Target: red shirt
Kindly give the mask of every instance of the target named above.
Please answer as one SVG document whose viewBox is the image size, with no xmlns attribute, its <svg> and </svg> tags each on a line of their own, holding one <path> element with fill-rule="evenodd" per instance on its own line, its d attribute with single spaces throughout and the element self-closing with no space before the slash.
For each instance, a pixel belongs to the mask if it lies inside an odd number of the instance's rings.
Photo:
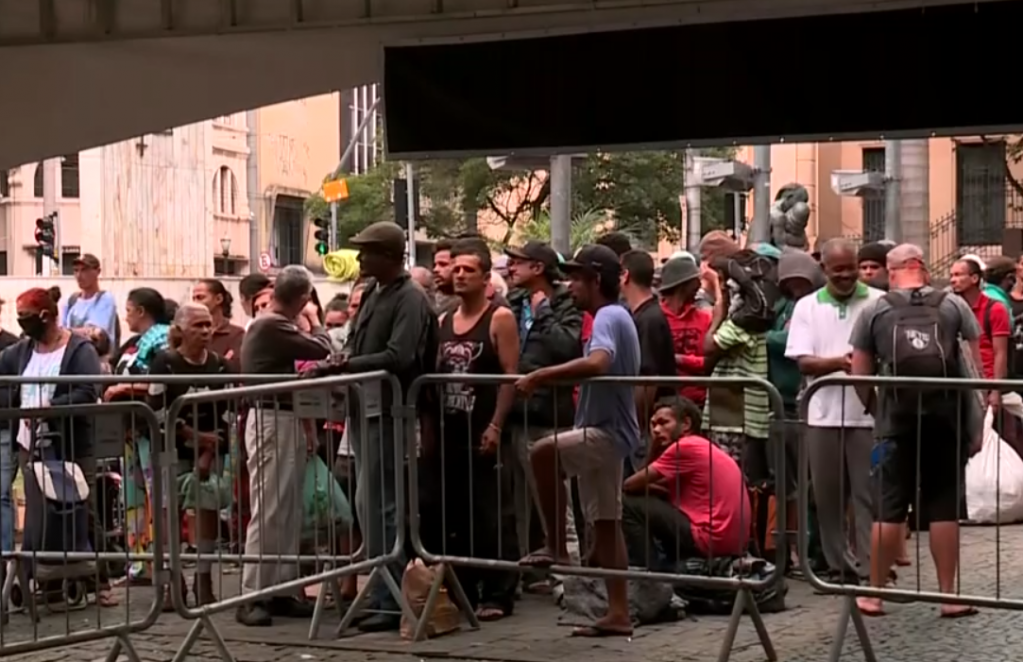
<svg viewBox="0 0 1023 662">
<path fill-rule="evenodd" d="M 995 353 L 994 355 L 993 337 L 1004 337 L 1008 338 L 1011 334 L 1011 325 L 1006 307 L 982 293 L 980 293 L 972 308 L 981 329 L 981 336 L 979 342 L 980 353 L 984 377 L 988 379 L 994 379 Z M 991 311 L 986 312 L 989 306 Z"/>
<path fill-rule="evenodd" d="M 693 305 L 686 306 L 678 316 L 662 303 L 662 309 L 672 334 L 676 364 L 676 371 L 679 376 L 702 376 L 706 374 L 704 368 L 704 340 L 713 319 L 710 311 L 699 309 Z M 680 389 L 681 395 L 702 406 L 706 396 L 706 388 L 701 386 L 685 386 Z"/>
<path fill-rule="evenodd" d="M 691 522 L 693 540 L 699 550 L 711 557 L 745 554 L 751 528 L 751 507 L 742 473 L 736 462 L 727 453 L 705 438 L 693 435 L 680 439 L 669 447 L 650 467 L 664 478 L 673 503 Z"/>
</svg>

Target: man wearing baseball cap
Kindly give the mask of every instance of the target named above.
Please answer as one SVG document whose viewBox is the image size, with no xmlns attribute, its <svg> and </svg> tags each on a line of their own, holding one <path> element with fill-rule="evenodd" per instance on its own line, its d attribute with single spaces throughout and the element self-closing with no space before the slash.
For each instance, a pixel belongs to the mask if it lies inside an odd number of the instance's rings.
<svg viewBox="0 0 1023 662">
<path fill-rule="evenodd" d="M 60 315 L 61 326 L 72 330 L 92 326 L 105 330 L 115 347 L 120 347 L 120 323 L 118 315 L 116 298 L 113 293 L 100 289 L 99 278 L 101 271 L 101 263 L 95 255 L 86 252 L 73 261 L 74 275 L 79 288 L 79 292 L 71 294 Z"/>
<path fill-rule="evenodd" d="M 546 545 L 520 561 L 523 566 L 546 567 L 570 563 L 565 539 L 565 476 L 578 477 L 580 498 L 587 522 L 592 524 L 595 535 L 592 560 L 601 568 L 624 569 L 628 562 L 621 528 L 623 460 L 636 451 L 640 436 L 635 407 L 634 385 L 624 381 L 617 383 L 595 383 L 582 382 L 573 430 L 539 440 L 530 455 L 547 530 Z M 630 312 L 619 304 L 621 268 L 618 255 L 606 246 L 587 245 L 563 266 L 570 276 L 570 293 L 578 306 L 594 314 L 593 332 L 581 358 L 534 371 L 521 378 L 516 387 L 529 396 L 540 386 L 558 382 L 585 380 L 599 376 L 630 378 L 638 376 L 641 362 L 638 336 Z M 608 613 L 589 627 L 576 629 L 573 636 L 632 636 L 626 580 L 613 577 L 605 580 L 608 597 Z"/>
<path fill-rule="evenodd" d="M 582 314 L 573 301 L 567 287 L 560 283 L 560 256 L 548 244 L 538 241 L 530 241 L 520 247 L 506 248 L 509 284 L 513 287 L 507 298 L 518 325 L 520 342 L 519 372 L 524 374 L 543 368 L 568 362 L 581 356 Z M 554 434 L 556 429 L 569 430 L 575 413 L 571 387 L 542 387 L 527 398 L 523 397 L 512 411 L 513 443 L 519 463 L 515 470 L 516 514 L 522 554 L 543 544 L 543 524 L 535 509 L 539 507 L 529 455 L 530 450 L 537 440 Z M 528 588 L 533 582 L 534 577 L 527 574 L 524 580 Z"/>
</svg>

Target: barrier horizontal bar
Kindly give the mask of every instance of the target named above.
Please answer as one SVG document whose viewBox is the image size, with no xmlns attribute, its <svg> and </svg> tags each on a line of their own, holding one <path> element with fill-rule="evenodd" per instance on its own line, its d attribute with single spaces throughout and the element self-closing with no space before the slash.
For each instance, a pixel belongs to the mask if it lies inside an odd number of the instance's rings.
<svg viewBox="0 0 1023 662">
<path fill-rule="evenodd" d="M 46 377 L 0 376 L 0 389 L 5 385 L 40 384 L 78 385 L 115 385 L 127 383 L 137 384 L 164 383 L 191 384 L 208 382 L 229 384 L 240 382 L 273 383 L 295 381 L 299 379 L 297 375 L 282 374 L 278 375 L 256 374 L 178 375 L 171 374 L 163 375 L 114 375 L 99 374 L 95 375 L 61 375 Z"/>
<path fill-rule="evenodd" d="M 798 476 L 798 488 L 801 521 L 797 538 L 797 543 L 804 576 L 810 585 L 820 593 L 850 597 L 867 597 L 903 602 L 910 601 L 930 603 L 940 603 L 1011 610 L 1023 610 L 1023 598 L 1011 599 L 953 593 L 833 583 L 823 579 L 807 564 L 809 544 L 808 524 L 804 521 L 809 505 L 810 476 L 801 461 Z M 801 418 L 806 421 L 811 399 L 819 390 L 830 387 L 849 387 L 864 386 L 876 388 L 928 388 L 939 387 L 944 390 L 969 392 L 979 390 L 1013 390 L 1023 387 L 1023 380 L 971 378 L 928 378 L 873 375 L 829 375 L 814 380 L 808 384 L 800 399 Z M 803 438 L 800 445 L 806 444 Z M 920 417 L 928 415 L 921 412 Z"/>
<path fill-rule="evenodd" d="M 381 556 L 354 562 L 355 554 L 350 553 L 333 555 L 227 555 L 219 557 L 215 555 L 202 555 L 204 560 L 213 561 L 218 558 L 245 563 L 319 563 L 328 562 L 342 567 L 300 578 L 195 608 L 188 607 L 178 581 L 172 579 L 170 587 L 171 599 L 177 613 L 183 618 L 194 620 L 283 593 L 300 589 L 310 585 L 370 570 L 399 560 L 404 546 L 404 509 L 397 508 L 397 538 L 391 550 Z M 395 412 L 401 412 L 402 388 L 396 376 L 384 370 L 307 379 L 294 379 L 289 381 L 255 386 L 244 386 L 220 390 L 189 393 L 174 400 L 167 409 L 166 418 L 172 420 L 178 418 L 183 410 L 194 405 L 235 399 L 277 396 L 312 390 L 328 390 L 345 386 L 357 386 L 370 382 L 387 382 L 391 388 L 392 406 Z M 198 555 L 183 552 L 180 537 L 180 517 L 179 498 L 176 492 L 171 490 L 167 504 L 170 515 L 169 545 L 171 573 L 176 577 L 182 572 L 182 563 L 186 560 L 197 559 Z M 166 429 L 164 439 L 174 462 L 178 461 L 173 429 Z M 400 421 L 395 421 L 396 434 L 395 445 L 400 448 L 402 443 Z M 396 491 L 401 504 L 404 500 L 402 480 L 397 480 Z M 396 477 L 403 475 L 404 467 L 403 463 L 393 469 Z M 404 458 L 403 453 L 396 453 L 397 458 Z"/>
</svg>

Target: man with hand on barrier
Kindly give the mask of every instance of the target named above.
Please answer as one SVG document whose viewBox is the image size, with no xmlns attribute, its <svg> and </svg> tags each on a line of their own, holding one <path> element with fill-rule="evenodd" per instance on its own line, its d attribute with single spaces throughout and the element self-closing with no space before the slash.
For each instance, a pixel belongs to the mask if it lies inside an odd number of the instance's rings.
<svg viewBox="0 0 1023 662">
<path fill-rule="evenodd" d="M 933 387 L 894 387 L 877 389 L 865 384 L 855 388 L 865 410 L 874 415 L 876 440 L 871 455 L 875 508 L 871 550 L 870 586 L 882 588 L 897 557 L 910 503 L 921 510 L 913 514 L 929 525 L 930 547 L 941 593 L 955 594 L 959 547 L 960 495 L 963 491 L 966 458 L 980 449 L 982 413 L 974 392 Z M 958 297 L 931 288 L 922 250 L 913 244 L 901 244 L 888 253 L 887 262 L 891 291 L 862 311 L 851 333 L 852 375 L 881 375 L 939 380 L 964 376 L 960 339 L 966 342 L 972 359 L 980 365 L 978 342 L 981 331 L 972 310 Z M 882 599 L 861 597 L 856 601 L 860 612 L 868 616 L 884 616 Z M 976 614 L 974 607 L 944 604 L 940 616 L 954 618 Z"/>
<path fill-rule="evenodd" d="M 531 460 L 546 526 L 546 546 L 519 561 L 524 566 L 545 567 L 570 564 L 565 538 L 566 514 L 565 476 L 578 476 L 580 496 L 588 524 L 592 524 L 596 539 L 590 548 L 596 566 L 612 569 L 626 569 L 628 560 L 620 523 L 623 460 L 636 450 L 640 434 L 635 411 L 634 384 L 624 383 L 594 383 L 582 382 L 573 431 L 540 439 L 531 451 Z M 637 332 L 630 313 L 618 303 L 621 266 L 617 254 L 605 246 L 591 245 L 583 247 L 564 267 L 570 276 L 570 291 L 578 306 L 594 314 L 593 331 L 582 358 L 557 366 L 542 368 L 522 377 L 516 386 L 528 396 L 540 385 L 605 376 L 630 378 L 638 376 L 641 358 Z M 591 626 L 573 630 L 573 636 L 631 636 L 633 630 L 629 611 L 626 579 L 608 578 L 606 582 L 609 613 Z"/>
<path fill-rule="evenodd" d="M 350 240 L 359 250 L 358 258 L 363 277 L 368 278 L 347 347 L 349 353 L 337 357 L 334 363 L 320 371 L 351 373 L 385 371 L 395 374 L 405 394 L 414 380 L 434 370 L 437 357 L 437 318 L 431 302 L 404 267 L 406 237 L 404 229 L 392 222 L 381 221 L 371 225 Z M 394 415 L 391 411 L 393 397 L 387 381 L 380 384 L 365 384 L 349 390 L 350 412 L 360 411 L 360 396 L 368 400 L 375 389 L 380 408 L 379 415 L 368 418 L 365 430 L 361 416 L 353 415 L 348 423 L 349 441 L 358 471 L 356 502 L 357 515 L 368 559 L 390 553 L 396 539 L 397 509 L 405 506 L 396 501 L 395 467 L 400 458 L 395 457 Z M 365 632 L 396 630 L 400 627 L 399 606 L 382 579 L 373 585 L 368 610 L 358 616 L 358 628 Z M 434 443 L 431 424 L 423 424 L 424 453 Z M 387 568 L 400 586 L 404 564 L 399 560 Z M 372 403 L 362 402 L 368 409 Z"/>
<path fill-rule="evenodd" d="M 424 500 L 431 502 L 423 529 L 428 550 L 449 555 L 513 561 L 519 558 L 513 520 L 502 513 L 499 505 L 511 503 L 510 477 L 501 474 L 502 458 L 510 455 L 511 445 L 502 443 L 505 421 L 515 399 L 515 384 L 445 382 L 441 383 L 442 448 L 433 448 L 423 459 L 432 487 L 424 492 Z M 491 265 L 490 253 L 486 245 L 474 240 L 458 240 L 451 249 L 454 290 L 461 302 L 454 310 L 440 315 L 438 373 L 452 375 L 512 375 L 517 373 L 519 342 L 514 316 L 510 310 L 487 299 Z M 496 620 L 512 614 L 518 573 L 458 566 L 456 573 L 480 620 Z"/>
<path fill-rule="evenodd" d="M 856 583 L 869 572 L 871 515 L 870 453 L 873 442 L 874 418 L 864 410 L 852 387 L 830 386 L 816 391 L 810 399 L 807 418 L 807 450 L 823 549 L 830 571 L 842 581 Z M 851 366 L 850 334 L 860 315 L 884 294 L 858 281 L 857 248 L 845 239 L 832 239 L 821 248 L 822 263 L 827 281 L 826 285 L 796 302 L 789 328 L 786 356 L 796 361 L 803 376 L 810 381 L 829 375 L 849 373 Z M 847 495 L 853 505 L 855 556 L 850 548 L 847 528 Z"/>
<path fill-rule="evenodd" d="M 729 455 L 701 435 L 702 419 L 698 406 L 686 398 L 673 398 L 656 403 L 650 425 L 652 443 L 648 465 L 624 481 L 623 526 L 631 566 L 676 572 L 680 564 L 691 558 L 711 559 L 744 555 L 748 548 L 752 512 L 746 486 L 741 469 Z M 656 561 L 650 554 L 659 548 L 665 557 Z"/>
<path fill-rule="evenodd" d="M 509 280 L 513 288 L 509 295 L 510 308 L 517 322 L 520 351 L 518 371 L 525 374 L 543 368 L 568 362 L 581 356 L 582 313 L 574 303 L 568 289 L 560 283 L 559 256 L 548 244 L 532 240 L 520 247 L 507 248 Z M 530 450 L 537 440 L 570 428 L 575 414 L 571 386 L 540 387 L 528 397 L 523 397 L 512 410 L 508 427 L 512 432 L 512 441 L 517 455 L 515 500 L 520 548 L 522 556 L 543 543 L 543 523 L 536 511 L 538 500 L 535 481 L 529 459 Z M 527 573 L 524 579 L 527 588 L 547 585 L 540 582 L 540 576 Z M 570 522 L 568 530 L 575 530 L 575 522 Z M 579 517 L 578 527 L 584 526 Z"/>
<path fill-rule="evenodd" d="M 246 563 L 243 570 L 242 589 L 245 594 L 261 591 L 294 578 L 297 567 L 293 562 L 272 560 L 275 555 L 291 556 L 299 554 L 303 516 L 303 483 L 307 453 L 306 442 L 290 396 L 264 396 L 256 401 L 246 417 L 244 437 L 249 478 L 251 513 L 245 539 L 245 555 L 269 557 L 261 563 Z M 317 310 L 311 301 L 313 285 L 310 272 L 300 265 L 289 265 L 280 272 L 273 286 L 273 297 L 268 310 L 252 321 L 241 347 L 241 367 L 244 374 L 294 375 L 296 361 L 315 361 L 327 358 L 331 351 L 330 337 L 322 327 Z M 239 606 L 236 617 L 239 623 L 249 626 L 269 626 L 273 616 L 306 617 L 313 613 L 308 604 L 295 598 L 275 597 Z M 298 327 L 299 318 L 310 331 L 305 333 Z"/>
</svg>

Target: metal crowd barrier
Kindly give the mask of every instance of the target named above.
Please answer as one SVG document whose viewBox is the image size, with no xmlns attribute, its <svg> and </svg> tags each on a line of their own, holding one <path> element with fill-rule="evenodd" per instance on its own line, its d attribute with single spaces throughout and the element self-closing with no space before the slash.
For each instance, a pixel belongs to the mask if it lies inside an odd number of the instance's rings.
<svg viewBox="0 0 1023 662">
<path fill-rule="evenodd" d="M 921 486 L 924 480 L 933 481 L 937 470 L 930 462 L 942 443 L 954 442 L 956 458 L 948 458 L 949 466 L 965 467 L 987 405 L 980 395 L 985 391 L 1001 391 L 1004 401 L 1006 392 L 1020 390 L 1023 380 L 937 379 L 838 375 L 820 378 L 811 383 L 801 398 L 802 419 L 806 420 L 812 396 L 827 387 L 870 387 L 880 402 L 900 390 L 904 400 L 899 410 L 913 409 L 912 420 L 902 419 L 914 432 L 877 440 L 876 427 L 869 428 L 871 529 L 878 519 L 885 472 L 878 470 L 878 465 L 900 442 L 914 447 L 912 498 L 907 525 L 911 531 L 915 527 L 916 552 L 911 562 L 916 564 L 915 588 L 911 589 L 863 585 L 861 579 L 844 576 L 845 571 L 839 571 L 836 577 L 823 578 L 810 564 L 810 490 L 814 489 L 809 462 L 809 440 L 804 436 L 800 443 L 798 484 L 800 521 L 798 539 L 799 556 L 806 579 L 817 592 L 844 598 L 828 659 L 834 662 L 840 659 L 850 620 L 854 627 L 865 658 L 869 662 L 877 660 L 857 598 L 874 598 L 896 603 L 939 603 L 947 606 L 980 607 L 1018 611 L 1023 609 L 1023 598 L 1008 598 L 1002 594 L 1001 523 L 995 523 L 995 596 L 962 592 L 963 568 L 959 562 L 953 581 L 955 590 L 925 589 L 922 583 L 920 541 L 926 513 Z M 954 481 L 958 515 L 957 524 L 966 519 L 964 509 L 966 498 L 962 469 L 959 474 L 942 480 Z M 851 427 L 836 428 L 840 437 L 838 452 L 844 455 Z M 888 583 L 896 579 L 893 568 L 873 568 L 885 574 Z M 841 534 L 846 545 L 851 536 L 843 516 Z M 923 403 L 923 397 L 933 398 L 931 412 Z M 874 563 L 875 547 L 871 541 L 870 562 Z M 847 513 L 847 502 L 841 501 L 840 511 Z M 846 491 L 844 484 L 838 488 L 844 500 Z M 962 534 L 955 554 L 961 555 Z M 938 406 L 942 411 L 934 413 L 935 402 L 947 406 Z M 866 570 L 858 567 L 859 576 Z M 843 423 L 847 415 L 843 406 Z"/>
<path fill-rule="evenodd" d="M 110 655 L 111 660 L 122 653 L 134 662 L 139 658 L 128 636 L 152 627 L 160 613 L 159 591 L 143 614 L 132 613 L 130 595 L 120 617 L 104 615 L 119 611 L 116 606 L 103 609 L 97 603 L 93 629 L 74 630 L 67 615 L 63 620 L 63 632 L 54 631 L 52 620 L 41 623 L 37 604 L 40 600 L 49 612 L 63 612 L 88 608 L 87 593 L 95 592 L 108 582 L 109 567 L 135 562 L 151 564 L 158 575 L 163 570 L 163 530 L 156 526 L 153 532 L 154 552 L 142 554 L 108 550 L 100 524 L 103 485 L 97 479 L 95 460 L 112 457 L 121 458 L 125 444 L 122 422 L 125 416 L 155 433 L 160 429 L 153 411 L 144 402 L 117 402 L 113 403 L 60 405 L 43 408 L 0 408 L 0 419 L 5 425 L 1 433 L 9 436 L 11 453 L 18 449 L 18 459 L 9 458 L 14 464 L 4 480 L 13 482 L 15 466 L 22 475 L 33 468 L 33 459 L 56 458 L 79 465 L 90 488 L 89 500 L 79 505 L 89 513 L 85 517 L 94 535 L 84 532 L 93 550 L 4 550 L 3 555 L 5 578 L 0 609 L 0 656 L 21 653 L 110 638 L 114 640 Z M 0 387 L 11 389 L 43 384 L 95 387 L 99 381 L 109 384 L 115 380 L 89 377 L 63 376 L 42 380 L 19 377 L 3 378 Z M 55 421 L 69 421 L 70 438 L 63 438 L 60 432 L 39 434 L 32 431 L 29 449 L 21 449 L 17 438 L 22 419 L 53 425 Z M 26 530 L 33 527 L 42 539 L 69 538 L 72 543 L 79 540 L 78 517 L 56 531 L 45 517 L 40 521 L 27 522 Z M 75 440 L 71 419 L 92 419 L 92 457 L 75 457 Z M 154 510 L 162 508 L 163 478 L 154 473 L 152 502 Z M 25 612 L 32 626 L 26 627 L 18 624 L 19 611 Z M 20 595 L 21 609 L 11 609 L 12 597 Z M 14 521 L 0 522 L 13 533 Z M 12 512 L 3 514 L 13 518 L 15 502 L 10 502 Z M 62 467 L 59 473 L 68 478 L 66 470 Z M 38 484 L 34 473 L 31 483 Z"/>
<path fill-rule="evenodd" d="M 479 628 L 479 622 L 455 569 L 474 569 L 488 573 L 522 573 L 531 569 L 507 558 L 488 558 L 475 553 L 472 508 L 482 499 L 475 493 L 467 497 L 464 488 L 456 499 L 468 499 L 469 504 L 454 504 L 459 508 L 469 507 L 469 541 L 453 542 L 469 553 L 457 555 L 446 553 L 449 538 L 445 495 L 450 484 L 465 488 L 463 483 L 485 482 L 484 490 L 497 483 L 496 505 L 497 513 L 489 512 L 484 516 L 490 521 L 503 519 L 501 466 L 506 457 L 499 449 L 496 459 L 497 478 L 473 476 L 471 467 L 468 476 L 445 477 L 446 462 L 441 458 L 440 485 L 432 484 L 422 492 L 436 499 L 439 486 L 441 505 L 440 523 L 434 517 L 427 533 L 436 539 L 436 526 L 440 525 L 442 550 L 428 549 L 424 542 L 423 511 L 420 494 L 422 470 L 410 452 L 409 472 L 411 521 L 410 534 L 412 546 L 427 565 L 436 564 L 434 577 L 413 637 L 417 642 L 427 636 L 427 627 L 440 599 L 442 585 L 446 584 L 455 604 L 464 614 L 472 628 Z M 735 600 L 718 660 L 728 662 L 743 613 L 748 613 L 768 659 L 776 660 L 777 656 L 752 592 L 769 587 L 783 587 L 785 564 L 778 564 L 766 578 L 706 576 L 650 570 L 624 570 L 554 564 L 547 571 L 560 575 L 664 582 L 671 585 L 734 592 Z M 771 383 L 758 378 L 603 377 L 590 380 L 595 383 L 614 383 L 634 386 L 669 387 L 675 392 L 682 386 L 697 386 L 763 389 L 768 395 L 774 420 L 771 434 L 780 435 L 784 413 L 781 395 Z M 514 383 L 520 376 L 513 375 L 433 374 L 420 377 L 411 384 L 407 398 L 408 410 L 415 411 L 427 397 L 423 392 L 430 386 L 477 385 L 496 385 Z M 777 484 L 785 485 L 785 443 L 774 443 L 773 448 Z M 447 446 L 472 454 L 476 439 L 464 444 L 446 439 L 443 424 L 435 452 L 443 454 Z M 785 528 L 782 524 L 775 531 L 776 550 L 788 550 Z M 487 543 L 498 555 L 508 557 L 503 551 L 502 527 L 497 524 L 497 544 Z M 777 523 L 786 522 L 785 498 L 778 498 L 776 510 Z M 406 416 L 407 438 L 415 439 L 414 419 Z M 560 428 L 563 434 L 573 424 L 566 420 Z M 639 423 L 641 431 L 648 429 L 648 417 Z M 527 413 L 522 423 L 528 432 L 529 424 Z M 510 432 L 511 422 L 505 424 L 505 432 Z M 502 447 L 510 441 L 502 438 Z M 566 395 L 572 385 L 565 385 Z M 468 412 L 475 405 L 467 404 Z M 487 601 L 483 595 L 481 605 Z"/>
<path fill-rule="evenodd" d="M 323 531 L 316 527 L 312 540 L 302 540 L 301 522 L 293 522 L 290 515 L 300 515 L 287 509 L 302 506 L 303 477 L 296 472 L 289 475 L 296 482 L 286 494 L 279 481 L 289 481 L 285 472 L 296 465 L 309 449 L 316 431 L 308 428 L 312 421 L 342 423 L 348 418 L 365 432 L 369 421 L 393 418 L 394 466 L 378 466 L 381 476 L 361 472 L 362 489 L 382 488 L 387 472 L 393 472 L 396 505 L 405 503 L 404 478 L 403 408 L 400 382 L 390 373 L 381 371 L 365 373 L 190 393 L 175 400 L 167 411 L 166 420 L 176 420 L 202 408 L 242 401 L 248 402 L 246 429 L 254 434 L 239 433 L 249 453 L 251 492 L 260 495 L 252 513 L 263 529 L 271 517 L 264 512 L 276 509 L 271 534 L 260 541 L 248 540 L 247 547 L 257 547 L 258 553 L 206 554 L 185 552 L 181 539 L 181 500 L 177 490 L 169 490 L 167 505 L 171 520 L 169 541 L 170 575 L 169 590 L 174 609 L 181 617 L 195 622 L 174 656 L 176 661 L 184 660 L 203 631 L 211 637 L 223 661 L 231 662 L 234 658 L 210 616 L 234 608 L 246 608 L 292 594 L 318 583 L 321 587 L 312 615 L 309 638 L 316 638 L 329 594 L 341 612 L 340 579 L 368 572 L 369 577 L 346 612 L 341 614 L 340 635 L 361 612 L 371 589 L 382 581 L 406 618 L 416 621 L 389 566 L 400 563 L 405 542 L 405 509 L 397 506 L 394 512 L 395 539 L 390 548 L 364 552 L 365 544 L 343 553 L 335 548 L 340 514 L 334 511 L 333 494 L 328 495 L 328 524 Z M 215 602 L 189 607 L 183 590 L 185 565 L 215 562 L 242 565 L 243 585 L 240 594 L 228 597 L 220 590 Z M 176 432 L 168 426 L 161 464 L 165 469 L 179 466 Z M 372 518 L 385 516 L 381 513 L 362 513 L 358 523 L 364 530 L 377 523 Z M 385 442 L 364 435 L 350 443 L 359 444 L 364 458 L 370 444 Z M 391 402 L 382 402 L 382 385 L 390 386 Z M 258 485 L 273 484 L 275 494 L 262 494 Z M 258 575 L 263 572 L 281 575 L 276 581 Z M 270 437 L 277 445 L 270 449 L 261 445 Z M 327 455 L 333 463 L 335 444 L 331 443 Z M 258 475 L 263 470 L 279 470 L 274 476 Z M 359 403 L 354 412 L 346 404 L 353 399 Z M 328 490 L 340 489 L 330 476 Z M 296 449 L 280 444 L 282 439 L 295 443 Z M 277 547 L 276 551 L 263 553 L 263 545 Z M 284 554 L 280 547 L 290 547 L 295 551 Z M 281 541 L 298 533 L 298 540 Z"/>
<path fill-rule="evenodd" d="M 12 549 L 2 551 L 4 587 L 0 596 L 0 656 L 21 653 L 113 638 L 112 658 L 123 652 L 133 662 L 139 659 L 128 636 L 150 628 L 165 609 L 164 594 L 167 578 L 163 553 L 168 524 L 163 517 L 168 484 L 160 450 L 162 435 L 159 417 L 149 403 L 162 398 L 139 391 L 112 402 L 98 402 L 108 388 L 121 385 L 176 385 L 202 388 L 285 380 L 290 376 L 242 375 L 98 375 L 94 376 L 58 376 L 44 379 L 15 376 L 0 378 L 0 389 L 7 389 L 7 395 L 24 386 L 88 387 L 94 394 L 78 393 L 75 399 L 96 397 L 94 401 L 32 409 L 7 407 L 0 410 L 3 460 L 2 467 L 6 501 L 0 524 L 11 537 Z M 91 550 L 31 550 L 17 548 L 15 526 L 17 507 L 13 492 L 16 473 L 25 481 L 25 470 L 32 459 L 61 459 L 78 465 L 89 487 L 87 533 Z M 51 615 L 90 608 L 89 594 L 96 594 L 91 629 L 77 629 L 66 614 L 59 630 L 55 618 L 41 619 L 39 604 Z M 89 455 L 76 458 L 78 426 L 56 423 L 74 418 L 88 420 Z M 44 522 L 26 522 L 26 531 L 36 525 L 36 535 L 59 534 L 78 540 L 77 519 L 71 519 L 69 530 L 60 531 Z M 111 591 L 111 580 L 126 578 L 123 600 L 114 595 L 117 605 L 100 605 L 99 592 Z M 33 433 L 29 449 L 21 450 L 17 437 L 23 420 L 32 421 L 31 430 L 38 430 L 40 421 L 47 424 L 47 431 Z M 137 568 L 151 572 L 152 589 L 136 589 L 130 573 Z M 130 474 L 136 482 L 134 488 L 145 493 L 130 511 L 126 501 Z M 139 613 L 137 596 L 149 590 L 153 593 L 145 612 Z M 139 545 L 152 551 L 131 551 L 131 535 L 140 535 Z M 57 473 L 61 479 L 73 479 L 66 466 Z M 39 510 L 39 504 L 30 510 L 26 495 L 26 519 Z M 32 627 L 24 627 L 20 614 L 25 613 Z M 54 447 L 62 449 L 57 456 L 46 454 Z M 143 436 L 148 443 L 145 452 L 139 444 Z M 164 395 L 160 411 L 168 404 Z"/>
</svg>

